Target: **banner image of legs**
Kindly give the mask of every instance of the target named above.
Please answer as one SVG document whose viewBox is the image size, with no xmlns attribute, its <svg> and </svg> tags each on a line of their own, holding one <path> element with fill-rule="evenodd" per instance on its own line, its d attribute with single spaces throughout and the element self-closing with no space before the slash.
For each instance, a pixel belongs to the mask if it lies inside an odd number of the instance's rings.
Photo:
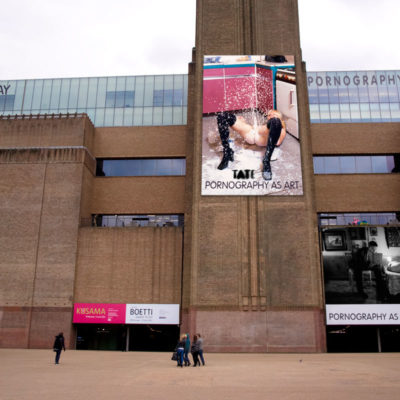
<svg viewBox="0 0 400 400">
<path fill-rule="evenodd" d="M 329 325 L 353 324 L 370 325 L 400 324 L 400 226 L 352 226 L 351 227 L 323 228 L 322 233 L 322 258 L 323 262 L 327 323 Z"/>
<path fill-rule="evenodd" d="M 303 195 L 298 120 L 294 56 L 285 55 L 273 56 L 266 55 L 250 56 L 205 56 L 203 68 L 202 195 Z"/>
</svg>

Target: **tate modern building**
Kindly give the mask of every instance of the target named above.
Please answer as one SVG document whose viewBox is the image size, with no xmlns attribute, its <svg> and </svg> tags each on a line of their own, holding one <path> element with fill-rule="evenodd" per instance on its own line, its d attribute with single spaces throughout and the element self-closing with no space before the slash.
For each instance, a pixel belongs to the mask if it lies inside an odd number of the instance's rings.
<svg viewBox="0 0 400 400">
<path fill-rule="evenodd" d="M 297 1 L 261 1 L 197 0 L 196 41 L 187 74 L 48 79 L 0 81 L 0 347 L 5 348 L 51 348 L 53 336 L 62 331 L 71 349 L 172 351 L 180 333 L 201 334 L 208 352 L 364 352 L 400 351 L 400 71 L 307 71 L 301 55 Z"/>
</svg>

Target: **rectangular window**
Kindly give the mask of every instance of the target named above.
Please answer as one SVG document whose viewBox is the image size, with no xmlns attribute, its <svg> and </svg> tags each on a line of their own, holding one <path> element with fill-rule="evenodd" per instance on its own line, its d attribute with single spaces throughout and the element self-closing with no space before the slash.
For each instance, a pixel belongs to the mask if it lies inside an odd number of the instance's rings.
<svg viewBox="0 0 400 400">
<path fill-rule="evenodd" d="M 355 157 L 351 156 L 341 156 L 340 158 L 339 156 L 340 164 L 340 173 L 346 174 L 347 173 L 354 173 L 355 169 Z"/>
<path fill-rule="evenodd" d="M 338 91 L 335 87 L 334 89 L 328 89 L 329 97 L 329 103 L 339 103 L 339 96 Z"/>
<path fill-rule="evenodd" d="M 309 104 L 319 104 L 318 94 L 318 90 L 316 89 L 309 89 L 309 93 L 308 91 L 309 97 Z"/>
<path fill-rule="evenodd" d="M 395 168 L 395 159 L 396 155 L 375 155 L 357 156 L 348 155 L 344 156 L 313 156 L 314 174 L 354 174 L 387 173 L 398 172 Z"/>
<path fill-rule="evenodd" d="M 162 106 L 163 104 L 163 96 L 164 98 L 163 90 L 154 90 L 153 97 L 153 106 L 155 107 Z"/>
<path fill-rule="evenodd" d="M 114 105 L 116 108 L 120 108 L 125 106 L 125 101 L 124 103 L 125 96 L 125 92 L 123 91 L 116 91 L 115 94 L 115 105 Z"/>
<path fill-rule="evenodd" d="M 115 108 L 134 107 L 134 101 L 135 95 L 134 91 L 107 91 L 106 94 L 106 105 L 104 105 L 108 108 Z"/>
<path fill-rule="evenodd" d="M 320 122 L 319 104 L 310 104 L 310 118 L 311 122 Z"/>
<path fill-rule="evenodd" d="M 96 175 L 99 176 L 184 176 L 185 174 L 186 162 L 184 158 L 160 158 L 158 159 L 151 158 L 147 159 L 101 159 L 97 160 L 97 164 Z"/>
<path fill-rule="evenodd" d="M 50 107 L 50 100 L 52 85 L 52 80 L 45 80 L 44 82 L 42 96 L 40 110 L 41 113 L 45 112 L 49 112 L 48 111 Z"/>
<path fill-rule="evenodd" d="M 91 226 L 96 227 L 176 227 L 183 226 L 184 220 L 184 216 L 180 214 L 169 214 L 165 215 L 153 214 L 126 215 L 122 214 L 110 215 L 105 215 L 93 214 L 91 221 Z M 88 221 L 82 221 L 82 225 L 89 225 Z"/>
<path fill-rule="evenodd" d="M 88 78 L 81 78 L 83 79 L 79 79 L 79 88 L 78 97 L 77 108 L 79 109 L 83 109 L 87 107 L 88 90 L 89 82 Z"/>
<path fill-rule="evenodd" d="M 6 97 L 5 95 L 5 99 L 4 110 L 7 111 L 12 111 L 14 108 L 15 95 L 7 95 Z"/>
<path fill-rule="evenodd" d="M 35 80 L 35 83 L 33 93 L 32 103 L 31 108 L 34 113 L 38 113 L 40 109 L 41 101 L 43 86 L 43 80 Z"/>
<path fill-rule="evenodd" d="M 331 156 L 329 157 L 325 157 L 325 173 L 328 174 L 336 174 L 340 173 L 339 158 L 340 157 L 335 156 Z"/>
<path fill-rule="evenodd" d="M 182 106 L 183 104 L 183 96 L 184 96 L 183 92 L 183 88 L 180 87 L 180 88 L 175 87 L 175 82 L 174 83 L 173 102 L 173 106 Z M 176 82 L 177 78 L 175 78 L 175 80 Z M 181 87 L 181 82 L 180 85 Z"/>
<path fill-rule="evenodd" d="M 0 95 L 0 112 L 5 111 L 12 111 L 14 108 L 15 95 Z"/>
<path fill-rule="evenodd" d="M 341 214 L 337 213 L 318 213 L 319 226 L 340 225 L 357 225 L 364 224 L 383 225 L 394 224 L 396 225 L 400 223 L 400 212 L 378 213 L 364 213 L 361 212 L 357 213 L 345 213 Z"/>
<path fill-rule="evenodd" d="M 371 157 L 372 168 L 372 172 L 375 173 L 385 173 L 389 172 L 387 169 L 388 165 L 386 156 L 375 156 Z"/>
</svg>

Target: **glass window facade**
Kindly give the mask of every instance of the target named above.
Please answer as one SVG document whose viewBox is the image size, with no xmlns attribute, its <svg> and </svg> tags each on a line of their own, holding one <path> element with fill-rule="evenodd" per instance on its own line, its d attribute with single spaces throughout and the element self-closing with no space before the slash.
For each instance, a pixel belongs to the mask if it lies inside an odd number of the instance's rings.
<svg viewBox="0 0 400 400">
<path fill-rule="evenodd" d="M 400 212 L 392 212 L 390 213 L 340 213 L 322 213 L 318 214 L 319 226 L 333 226 L 338 225 L 342 226 L 347 225 L 359 225 L 363 224 L 376 225 L 396 225 L 400 224 Z"/>
<path fill-rule="evenodd" d="M 17 81 L 0 81 L 0 115 L 57 113 L 87 113 L 95 126 L 185 125 L 187 120 L 188 75 L 170 75 L 78 78 L 25 80 Z M 336 71 L 308 72 L 307 77 L 311 123 L 391 122 L 400 122 L 400 71 Z"/>
<path fill-rule="evenodd" d="M 316 174 L 362 174 L 385 173 L 391 173 L 400 172 L 395 163 L 399 155 L 367 155 L 355 156 L 349 155 L 343 156 L 340 155 L 336 156 L 313 156 L 314 172 Z"/>
<path fill-rule="evenodd" d="M 133 215 L 99 215 L 97 214 L 92 216 L 91 225 L 95 227 L 154 227 L 183 226 L 184 222 L 184 216 L 180 214 L 154 215 L 145 214 Z"/>
<path fill-rule="evenodd" d="M 184 176 L 185 174 L 186 160 L 182 158 L 161 158 L 157 159 L 97 159 L 96 176 L 174 176 Z"/>
<path fill-rule="evenodd" d="M 339 123 L 362 122 L 400 122 L 400 71 L 342 71 L 326 72 L 307 72 L 307 82 L 309 98 L 311 123 Z"/>
<path fill-rule="evenodd" d="M 0 81 L 0 115 L 32 114 L 87 113 L 96 127 L 114 126 L 172 125 L 185 125 L 187 118 L 187 75 L 161 75 L 159 76 L 142 76 L 79 78 L 50 79 L 11 81 Z"/>
</svg>

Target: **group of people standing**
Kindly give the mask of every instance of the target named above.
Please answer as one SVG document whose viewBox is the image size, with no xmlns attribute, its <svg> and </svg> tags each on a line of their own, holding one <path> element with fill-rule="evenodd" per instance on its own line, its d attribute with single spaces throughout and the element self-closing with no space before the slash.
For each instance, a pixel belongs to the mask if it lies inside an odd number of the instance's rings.
<svg viewBox="0 0 400 400">
<path fill-rule="evenodd" d="M 193 360 L 193 367 L 203 365 L 204 367 L 205 364 L 203 352 L 203 340 L 200 334 L 198 333 L 194 335 L 192 344 L 190 340 L 190 335 L 187 333 L 181 335 L 176 347 L 177 359 L 177 367 L 190 366 L 191 364 L 188 354 L 191 352 Z"/>
</svg>

